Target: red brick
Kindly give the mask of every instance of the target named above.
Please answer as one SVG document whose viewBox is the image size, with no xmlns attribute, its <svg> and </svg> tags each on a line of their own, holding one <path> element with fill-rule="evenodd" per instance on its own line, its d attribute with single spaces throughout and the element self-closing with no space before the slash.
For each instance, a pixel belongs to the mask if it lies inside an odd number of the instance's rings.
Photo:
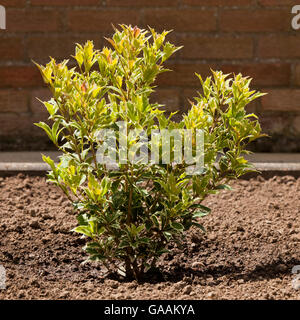
<svg viewBox="0 0 300 320">
<path fill-rule="evenodd" d="M 261 108 L 261 99 L 257 99 L 251 102 L 247 105 L 246 105 L 245 109 L 248 114 L 250 113 L 254 113 L 257 114 L 257 113 Z"/>
<path fill-rule="evenodd" d="M 106 4 L 107 6 L 116 7 L 162 7 L 173 7 L 178 5 L 178 1 L 174 0 L 125 0 L 106 0 Z"/>
<path fill-rule="evenodd" d="M 0 5 L 2 5 L 6 7 L 18 7 L 20 8 L 25 6 L 27 1 L 28 0 L 1 0 Z"/>
<path fill-rule="evenodd" d="M 259 0 L 258 3 L 259 4 L 263 6 L 273 6 L 271 7 L 280 6 L 291 6 L 299 4 L 299 1 L 297 0 Z"/>
<path fill-rule="evenodd" d="M 252 0 L 208 0 L 183 0 L 183 4 L 194 6 L 223 6 L 221 7 L 228 6 L 248 6 L 254 4 L 254 1 Z"/>
<path fill-rule="evenodd" d="M 195 59 L 234 59 L 253 58 L 253 40 L 249 37 L 234 37 L 230 36 L 212 37 L 184 36 L 186 37 L 181 37 L 181 42 L 184 47 L 182 50 L 182 55 L 184 58 Z"/>
<path fill-rule="evenodd" d="M 282 111 L 300 111 L 300 90 L 298 89 L 275 89 L 271 90 L 268 90 L 268 95 L 262 97 L 262 106 L 263 110 Z"/>
<path fill-rule="evenodd" d="M 49 56 L 50 56 L 58 60 L 69 59 L 73 60 L 70 55 L 74 55 L 76 43 L 84 44 L 88 40 L 94 40 L 95 47 L 99 50 L 102 41 L 99 36 L 91 35 L 90 34 L 85 36 L 82 35 L 78 36 L 54 36 L 50 35 L 44 36 L 36 36 L 30 37 L 27 41 L 27 53 L 29 58 L 36 60 L 40 63 L 44 63 L 44 62 L 49 60 Z"/>
<path fill-rule="evenodd" d="M 154 103 L 156 102 L 160 104 L 165 105 L 165 110 L 172 112 L 177 111 L 180 109 L 179 95 L 179 91 L 175 89 L 157 89 L 151 96 L 151 102 Z"/>
<path fill-rule="evenodd" d="M 40 89 L 39 89 L 31 91 L 30 105 L 30 109 L 34 114 L 49 115 L 45 107 L 39 100 L 43 101 L 47 101 L 51 99 L 52 96 L 50 90 L 46 88 L 42 88 Z"/>
<path fill-rule="evenodd" d="M 60 31 L 60 21 L 59 12 L 52 10 L 42 10 L 34 9 L 22 10 L 12 9 L 7 11 L 7 31 L 16 32 L 20 32 L 55 31 Z"/>
<path fill-rule="evenodd" d="M 299 51 L 300 43 L 300 33 L 293 35 L 288 35 L 284 36 L 280 35 L 268 36 L 264 36 L 259 39 L 258 46 L 258 57 L 269 58 L 299 58 L 300 56 L 300 49 Z"/>
<path fill-rule="evenodd" d="M 145 11 L 145 17 L 144 19 L 145 25 L 148 25 L 159 31 L 162 29 L 165 30 L 169 30 L 173 29 L 177 32 L 192 31 L 211 31 L 216 30 L 216 10 L 197 10 L 185 9 L 177 10 L 168 9 L 150 10 L 150 9 Z"/>
<path fill-rule="evenodd" d="M 276 115 L 269 115 L 266 111 L 260 118 L 260 123 L 262 128 L 262 132 L 269 134 L 272 138 L 272 135 L 278 134 L 282 135 L 284 131 L 290 130 L 291 123 L 291 119 L 289 119 L 290 117 L 284 114 L 284 113 Z M 282 148 L 281 151 L 283 151 Z"/>
<path fill-rule="evenodd" d="M 201 90 L 199 89 L 201 88 L 197 87 L 192 89 L 193 88 L 184 89 L 183 92 L 182 96 L 183 106 L 184 111 L 186 111 L 190 109 L 191 107 L 190 101 L 194 102 L 194 98 L 199 96 L 197 92 Z"/>
<path fill-rule="evenodd" d="M 251 78 L 253 78 L 252 85 L 261 87 L 268 86 L 288 86 L 290 83 L 291 69 L 289 64 L 273 63 L 255 63 L 251 64 L 238 64 L 222 65 L 220 69 L 225 73 L 233 73 L 237 74 L 240 73 L 244 76 L 248 76 Z"/>
<path fill-rule="evenodd" d="M 172 64 L 165 66 L 173 72 L 165 72 L 158 76 L 157 83 L 158 87 L 165 86 L 170 86 L 191 87 L 195 87 L 200 84 L 198 77 L 194 74 L 196 73 L 200 74 L 203 78 L 208 76 L 211 74 L 210 69 L 216 69 L 216 64 L 201 64 Z"/>
<path fill-rule="evenodd" d="M 95 11 L 97 10 L 91 11 L 81 10 L 79 11 L 72 11 L 68 13 L 69 28 L 73 31 L 100 31 L 107 32 L 112 31 L 112 24 L 116 25 L 121 24 L 125 24 L 138 25 L 138 13 L 134 10 L 119 10 L 115 11 L 107 10 Z"/>
<path fill-rule="evenodd" d="M 80 6 L 97 5 L 102 3 L 102 1 L 100 0 L 31 0 L 31 5 L 36 6 L 40 6 L 38 5 L 45 6 L 73 6 L 75 5 Z"/>
<path fill-rule="evenodd" d="M 22 60 L 24 57 L 24 50 L 23 46 L 22 39 L 18 38 L 2 38 L 0 41 L 0 58 L 2 61 L 5 60 Z"/>
<path fill-rule="evenodd" d="M 284 10 L 267 10 L 226 10 L 220 13 L 220 26 L 221 30 L 225 31 L 240 32 L 268 32 L 285 31 L 290 30 L 291 26 L 291 16 L 290 11 Z"/>
<path fill-rule="evenodd" d="M 27 92 L 23 90 L 0 90 L 0 113 L 7 112 L 15 112 L 17 113 L 22 112 L 26 112 L 28 111 L 27 100 Z M 2 116 L 1 114 L 0 117 Z"/>
<path fill-rule="evenodd" d="M 300 133 L 300 116 L 296 116 L 296 118 L 295 116 L 292 122 L 292 125 L 294 133 L 296 133 L 298 136 Z"/>
<path fill-rule="evenodd" d="M 293 85 L 300 86 L 300 64 L 297 64 L 294 69 Z"/>
<path fill-rule="evenodd" d="M 44 136 L 45 133 L 39 128 L 34 125 L 34 123 L 40 121 L 40 116 L 32 116 L 29 114 L 2 114 L 0 118 L 0 136 L 5 136 L 22 137 L 23 135 L 27 135 L 31 137 Z"/>
<path fill-rule="evenodd" d="M 10 87 L 14 88 L 23 87 L 27 87 L 40 86 L 42 83 L 42 79 L 40 73 L 36 67 L 32 66 L 4 66 L 0 68 L 0 87 Z"/>
</svg>

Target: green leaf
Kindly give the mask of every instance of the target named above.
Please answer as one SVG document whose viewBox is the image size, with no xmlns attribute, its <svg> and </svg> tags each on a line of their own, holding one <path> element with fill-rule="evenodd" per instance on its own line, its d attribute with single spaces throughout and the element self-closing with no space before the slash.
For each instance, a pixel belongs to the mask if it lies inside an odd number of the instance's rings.
<svg viewBox="0 0 300 320">
<path fill-rule="evenodd" d="M 204 213 L 205 213 L 209 214 L 211 211 L 211 209 L 201 204 L 194 204 L 189 208 L 193 209 L 195 208 L 200 209 L 202 210 L 198 210 L 200 211 Z"/>
<path fill-rule="evenodd" d="M 193 225 L 200 229 L 204 232 L 206 232 L 205 227 L 204 229 L 203 225 L 200 224 L 195 222 L 192 222 L 192 226 Z"/>
<path fill-rule="evenodd" d="M 226 184 L 220 184 L 222 185 L 218 185 L 216 188 L 216 189 L 225 190 L 232 190 L 231 186 L 230 186 Z"/>
<path fill-rule="evenodd" d="M 50 127 L 45 123 L 44 122 L 40 122 L 38 123 L 33 123 L 37 126 L 43 129 L 51 140 L 53 141 L 52 138 L 53 140 L 52 135 L 52 131 Z"/>
<path fill-rule="evenodd" d="M 154 223 L 156 226 L 157 227 L 159 227 L 159 222 L 156 216 L 154 215 L 152 215 L 151 218 Z"/>
<path fill-rule="evenodd" d="M 169 241 L 170 241 L 172 237 L 172 234 L 170 232 L 164 231 L 163 234 L 168 242 Z"/>
<path fill-rule="evenodd" d="M 81 225 L 83 226 L 79 226 L 71 230 L 73 231 L 77 233 L 78 233 L 82 234 L 91 238 L 93 238 L 93 234 L 90 228 L 90 226 L 85 226 Z"/>
<path fill-rule="evenodd" d="M 45 162 L 50 166 L 53 171 L 56 171 L 56 167 L 54 162 L 51 158 L 46 156 L 43 154 L 42 153 L 42 158 L 44 162 Z"/>
<path fill-rule="evenodd" d="M 180 223 L 176 222 L 171 222 L 171 227 L 176 230 L 182 231 L 184 230 L 184 226 Z"/>
<path fill-rule="evenodd" d="M 208 215 L 210 213 L 206 212 L 199 211 L 195 212 L 194 212 L 192 217 L 195 218 L 200 218 Z"/>
</svg>

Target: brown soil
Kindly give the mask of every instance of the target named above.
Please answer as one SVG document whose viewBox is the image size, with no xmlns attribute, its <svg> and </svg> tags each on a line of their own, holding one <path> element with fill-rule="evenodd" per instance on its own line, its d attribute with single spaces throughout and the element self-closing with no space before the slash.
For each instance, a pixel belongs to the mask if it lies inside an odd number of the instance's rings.
<svg viewBox="0 0 300 320">
<path fill-rule="evenodd" d="M 112 277 L 105 276 L 99 264 L 81 264 L 85 259 L 85 254 L 82 250 L 85 240 L 70 231 L 77 223 L 69 203 L 55 186 L 47 184 L 44 178 L 19 175 L 0 179 L 0 262 L 7 270 L 7 288 L 0 291 L 0 299 L 300 299 L 300 290 L 293 289 L 291 282 L 294 276 L 291 272 L 292 267 L 300 264 L 300 181 L 290 176 L 277 177 L 267 180 L 261 178 L 237 181 L 233 185 L 235 191 L 225 191 L 218 195 L 210 197 L 205 201 L 206 205 L 212 208 L 212 214 L 201 221 L 208 230 L 206 236 L 193 229 L 188 234 L 183 251 L 175 248 L 160 261 L 162 275 L 140 284 L 117 280 Z"/>
</svg>

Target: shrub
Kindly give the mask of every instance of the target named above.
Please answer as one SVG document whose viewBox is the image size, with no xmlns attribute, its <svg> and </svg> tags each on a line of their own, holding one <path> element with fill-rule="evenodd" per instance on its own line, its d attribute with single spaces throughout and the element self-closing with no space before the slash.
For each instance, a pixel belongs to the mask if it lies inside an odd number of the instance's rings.
<svg viewBox="0 0 300 320">
<path fill-rule="evenodd" d="M 253 169 L 243 156 L 249 143 L 261 136 L 261 129 L 255 115 L 246 113 L 245 106 L 263 94 L 249 90 L 250 79 L 239 74 L 231 76 L 212 71 L 212 76 L 204 80 L 198 75 L 202 90 L 180 122 L 173 121 L 173 113 L 168 117 L 159 104 L 150 102 L 149 97 L 154 90 L 153 84 L 158 74 L 167 71 L 162 64 L 179 48 L 164 40 L 168 32 L 158 34 L 152 28 L 148 31 L 121 24 L 120 30 L 116 29 L 112 39 L 107 39 L 113 48 L 104 47 L 102 51 L 95 50 L 92 42 L 88 40 L 84 46 L 77 44 L 74 58 L 78 67 L 68 68 L 68 60 L 58 63 L 53 59 L 45 66 L 38 66 L 45 82 L 51 89 L 54 98 L 44 104 L 49 113 L 49 120 L 53 122 L 52 126 L 42 122 L 35 124 L 44 130 L 62 154 L 57 165 L 49 157 L 43 156 L 44 161 L 50 165 L 48 179 L 62 189 L 73 204 L 78 216 L 78 226 L 74 230 L 90 239 L 85 248 L 90 260 L 102 262 L 107 268 L 140 280 L 148 270 L 155 267 L 158 258 L 167 251 L 167 246 L 170 242 L 179 244 L 183 242 L 185 231 L 193 226 L 204 230 L 198 220 L 209 213 L 210 209 L 201 204 L 205 197 L 228 187 L 227 183 Z M 184 155 L 180 161 L 175 161 L 184 138 L 189 142 L 195 159 L 204 161 L 197 173 L 186 169 L 195 169 Z M 117 151 L 117 161 L 113 163 L 100 162 L 112 154 L 114 145 Z M 144 161 L 154 149 L 159 150 L 158 161 Z M 107 144 L 103 129 L 117 133 L 109 137 L 113 139 L 113 144 Z M 178 139 L 165 137 L 173 130 L 185 133 Z M 166 161 L 162 140 L 170 147 L 170 162 Z M 147 145 L 142 140 L 151 136 L 158 138 Z M 152 134 L 154 129 L 164 133 L 162 139 Z M 197 154 L 198 146 L 204 141 L 203 148 Z M 128 157 L 136 161 L 127 161 L 127 151 Z M 99 157 L 99 151 L 105 149 L 103 153 Z M 146 153 L 141 151 L 146 145 Z M 119 130 L 123 122 L 123 131 Z"/>
</svg>

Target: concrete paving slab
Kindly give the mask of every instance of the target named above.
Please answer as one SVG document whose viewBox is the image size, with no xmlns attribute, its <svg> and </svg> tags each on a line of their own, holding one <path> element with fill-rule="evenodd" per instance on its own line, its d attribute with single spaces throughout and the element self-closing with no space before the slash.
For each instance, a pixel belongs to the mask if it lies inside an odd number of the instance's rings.
<svg viewBox="0 0 300 320">
<path fill-rule="evenodd" d="M 29 152 L 31 151 L 27 152 L 0 152 L 0 163 L 43 163 L 42 156 L 42 154 L 45 154 L 46 156 L 50 156 L 53 160 L 58 161 L 58 157 L 61 153 L 60 152 L 50 151 L 37 151 Z"/>
<path fill-rule="evenodd" d="M 27 162 L 34 163 L 43 162 L 41 154 L 44 154 L 48 156 L 57 161 L 60 154 L 62 153 L 54 151 L 36 151 L 30 152 L 0 152 L 0 163 L 13 162 L 21 162 L 25 163 Z M 254 163 L 300 163 L 300 153 L 256 153 L 244 156 L 250 161 Z"/>
<path fill-rule="evenodd" d="M 49 170 L 49 166 L 43 162 L 41 154 L 44 154 L 50 157 L 57 162 L 60 152 L 48 151 L 39 152 L 38 150 L 34 152 L 0 152 L 0 172 L 9 172 L 13 173 L 18 172 L 44 172 Z M 245 157 L 254 164 L 257 170 L 264 172 L 266 171 L 295 172 L 300 172 L 300 154 L 268 153 L 254 153 Z"/>
</svg>

